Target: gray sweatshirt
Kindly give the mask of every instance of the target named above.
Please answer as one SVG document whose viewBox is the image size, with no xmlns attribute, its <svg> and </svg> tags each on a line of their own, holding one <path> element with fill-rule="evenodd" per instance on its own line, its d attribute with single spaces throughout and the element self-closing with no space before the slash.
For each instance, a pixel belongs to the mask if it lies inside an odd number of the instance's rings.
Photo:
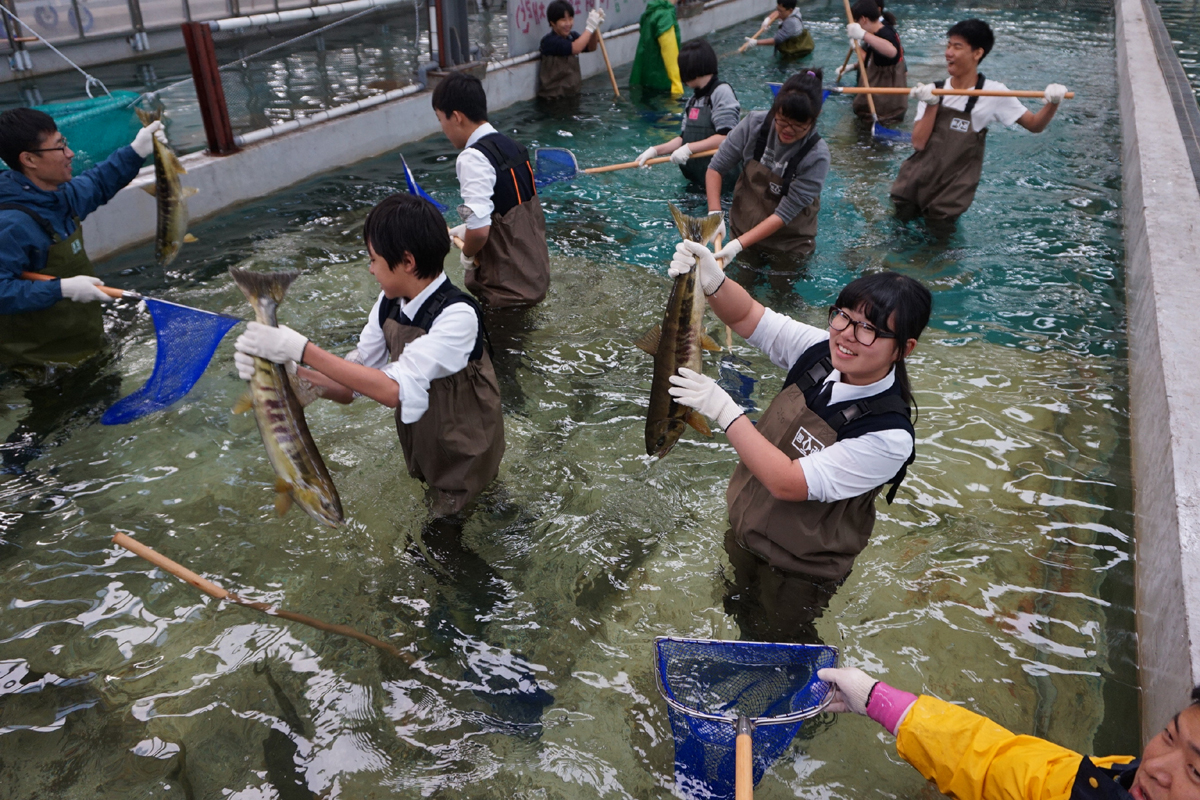
<svg viewBox="0 0 1200 800">
<path fill-rule="evenodd" d="M 800 163 L 786 195 L 781 200 L 774 213 L 786 224 L 790 223 L 801 211 L 819 197 L 830 167 L 830 153 L 826 141 L 820 140 L 809 152 Z M 709 169 L 728 175 L 739 165 L 743 167 L 753 159 L 756 141 L 760 128 L 768 120 L 769 111 L 753 111 L 733 129 L 710 162 Z M 800 150 L 806 139 L 781 147 L 772 126 L 760 164 L 773 172 L 782 174 L 789 159 Z"/>
<path fill-rule="evenodd" d="M 787 40 L 803 34 L 805 29 L 799 12 L 795 10 L 785 19 L 781 23 L 775 34 L 774 39 L 776 46 L 780 45 Z"/>
</svg>

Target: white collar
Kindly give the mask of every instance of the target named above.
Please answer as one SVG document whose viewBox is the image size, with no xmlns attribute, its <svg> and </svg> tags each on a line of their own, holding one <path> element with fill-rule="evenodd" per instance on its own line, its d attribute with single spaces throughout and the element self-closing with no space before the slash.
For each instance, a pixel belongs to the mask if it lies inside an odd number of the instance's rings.
<svg viewBox="0 0 1200 800">
<path fill-rule="evenodd" d="M 473 132 L 464 145 L 464 149 L 469 148 L 474 145 L 477 141 L 485 136 L 498 132 L 490 123 L 484 122 Z"/>
<path fill-rule="evenodd" d="M 413 299 L 402 303 L 400 309 L 403 314 L 411 320 L 415 318 L 416 313 L 418 313 L 422 305 L 437 288 L 448 279 L 445 273 L 443 272 L 424 289 Z"/>
<path fill-rule="evenodd" d="M 834 368 L 823 383 L 833 382 L 829 401 L 831 405 L 837 403 L 854 401 L 878 394 L 892 387 L 895 381 L 895 368 L 894 366 L 885 377 L 873 383 L 865 385 L 851 385 L 841 381 L 841 372 Z"/>
</svg>

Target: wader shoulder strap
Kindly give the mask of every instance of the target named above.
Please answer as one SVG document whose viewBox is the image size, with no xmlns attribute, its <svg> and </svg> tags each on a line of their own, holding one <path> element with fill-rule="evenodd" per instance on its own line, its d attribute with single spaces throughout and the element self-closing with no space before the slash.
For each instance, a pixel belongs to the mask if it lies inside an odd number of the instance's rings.
<svg viewBox="0 0 1200 800">
<path fill-rule="evenodd" d="M 885 395 L 859 401 L 840 411 L 827 417 L 821 415 L 825 421 L 841 439 L 841 430 L 846 424 L 870 415 L 902 414 L 907 422 L 911 417 L 911 411 L 907 402 L 897 394 L 885 394 Z M 886 500 L 889 505 L 892 503 L 900 485 L 906 476 L 908 466 L 915 460 L 915 446 L 914 450 L 895 476 L 888 483 L 892 484 L 886 496 Z M 907 427 L 912 434 L 910 423 Z"/>
<path fill-rule="evenodd" d="M 504 214 L 512 207 L 523 203 L 537 194 L 533 170 L 525 147 L 509 139 L 502 134 L 496 133 L 483 137 L 471 146 L 484 154 L 497 173 L 497 180 L 494 192 L 494 201 L 498 213 Z M 509 180 L 502 180 L 502 173 L 508 173 Z"/>
<path fill-rule="evenodd" d="M 977 103 L 979 96 L 971 96 L 965 108 L 964 113 L 970 114 Z M 986 79 L 982 73 L 978 73 L 975 88 L 977 90 L 982 90 Z M 946 82 L 943 80 L 934 82 L 934 86 L 939 89 L 943 89 Z"/>
<path fill-rule="evenodd" d="M 58 241 L 59 238 L 51 225 L 46 219 L 27 207 L 22 205 L 10 203 L 0 203 L 0 211 L 10 210 L 23 212 L 31 218 L 47 235 L 51 240 L 52 243 Z"/>
<path fill-rule="evenodd" d="M 800 164 L 821 139 L 820 135 L 814 133 L 808 141 L 790 160 L 784 172 L 782 183 L 782 194 L 787 194 L 791 182 Z"/>
<path fill-rule="evenodd" d="M 447 280 L 426 301 L 417 312 L 412 324 L 428 332 L 436 318 L 448 307 L 457 303 L 467 303 L 474 309 L 478 323 L 477 337 L 469 360 L 476 361 L 481 357 L 485 341 L 490 355 L 492 351 L 490 338 L 484 325 L 481 307 L 475 299 Z"/>
</svg>

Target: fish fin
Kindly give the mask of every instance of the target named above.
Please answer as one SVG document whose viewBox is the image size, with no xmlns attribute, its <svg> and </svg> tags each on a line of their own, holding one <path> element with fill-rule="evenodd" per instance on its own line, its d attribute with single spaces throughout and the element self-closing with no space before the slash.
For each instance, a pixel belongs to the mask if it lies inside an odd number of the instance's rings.
<svg viewBox="0 0 1200 800">
<path fill-rule="evenodd" d="M 278 478 L 275 487 L 276 491 L 275 506 L 277 512 L 280 517 L 284 516 L 293 504 L 293 498 L 290 485 Z"/>
<path fill-rule="evenodd" d="M 299 271 L 277 272 L 259 272 L 235 267 L 228 270 L 231 276 L 251 304 L 257 311 L 261 310 L 261 299 L 268 298 L 276 304 L 282 301 L 289 286 L 299 274 Z"/>
<path fill-rule="evenodd" d="M 699 242 L 707 244 L 714 236 L 723 219 L 723 215 L 711 214 L 704 217 L 692 217 L 684 214 L 672 203 L 668 203 L 674 221 L 681 236 L 686 240 Z"/>
<path fill-rule="evenodd" d="M 657 354 L 661 339 L 661 335 L 662 331 L 661 326 L 656 324 L 634 342 L 635 346 L 653 356 Z"/>
<path fill-rule="evenodd" d="M 232 413 L 237 414 L 243 414 L 252 408 L 253 404 L 253 400 L 252 393 L 248 390 L 236 401 L 232 409 Z"/>
<path fill-rule="evenodd" d="M 187 170 L 183 167 L 176 154 L 168 149 L 164 148 L 168 154 L 168 158 L 175 172 L 179 174 L 187 174 Z"/>
<path fill-rule="evenodd" d="M 692 410 L 684 418 L 687 424 L 703 435 L 711 438 L 713 434 L 705 418 L 699 412 Z"/>
<path fill-rule="evenodd" d="M 152 197 L 157 197 L 156 188 L 154 183 L 150 183 L 142 186 L 142 190 L 144 191 Z"/>
<path fill-rule="evenodd" d="M 701 347 L 703 350 L 719 352 L 722 348 L 712 337 L 705 333 L 701 335 Z"/>
<path fill-rule="evenodd" d="M 157 109 L 152 112 L 139 108 L 135 109 L 135 110 L 138 117 L 144 127 L 161 118 L 161 109 Z"/>
<path fill-rule="evenodd" d="M 182 240 L 185 243 L 194 243 L 200 241 L 196 237 L 189 233 L 185 234 Z"/>
<path fill-rule="evenodd" d="M 685 238 L 689 238 L 689 228 L 688 221 L 689 217 L 681 212 L 674 204 L 669 202 L 668 205 L 673 219 L 681 236 Z"/>
<path fill-rule="evenodd" d="M 186 198 L 194 196 L 200 192 L 199 188 L 195 187 L 187 186 L 189 187 L 182 187 L 182 191 L 181 194 L 183 198 Z"/>
<path fill-rule="evenodd" d="M 723 215 L 717 214 L 710 214 L 698 221 L 699 235 L 697 240 L 705 244 L 709 243 L 715 236 L 718 228 L 723 220 Z"/>
</svg>

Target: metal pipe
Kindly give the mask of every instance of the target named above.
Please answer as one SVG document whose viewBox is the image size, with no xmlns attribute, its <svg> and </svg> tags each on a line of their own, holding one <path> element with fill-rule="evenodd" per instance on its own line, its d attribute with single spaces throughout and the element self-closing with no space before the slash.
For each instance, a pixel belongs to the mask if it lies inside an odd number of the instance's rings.
<svg viewBox="0 0 1200 800">
<path fill-rule="evenodd" d="M 350 0 L 350 2 L 335 3 L 327 5 L 313 6 L 291 10 L 216 20 L 212 20 L 207 23 L 214 32 L 313 19 L 335 14 L 354 12 L 376 7 L 380 8 L 412 2 L 414 0 Z"/>
<path fill-rule="evenodd" d="M 323 122 L 335 119 L 420 92 L 424 89 L 424 84 L 415 83 L 402 88 L 314 114 L 297 118 L 290 121 L 234 137 L 235 144 L 242 147 L 261 141 L 280 136 Z"/>
</svg>

